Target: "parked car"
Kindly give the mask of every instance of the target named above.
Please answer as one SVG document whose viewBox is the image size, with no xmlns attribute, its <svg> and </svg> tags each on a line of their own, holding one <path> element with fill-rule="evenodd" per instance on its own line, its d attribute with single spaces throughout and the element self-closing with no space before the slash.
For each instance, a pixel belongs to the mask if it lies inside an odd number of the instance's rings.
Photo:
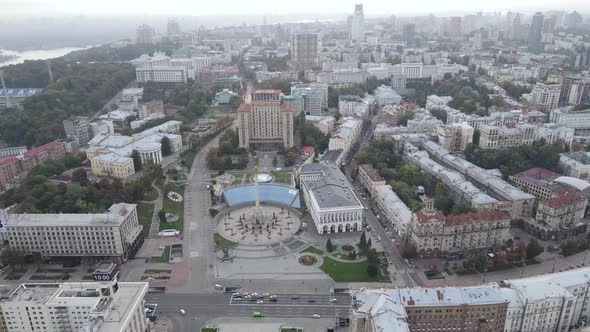
<svg viewBox="0 0 590 332">
<path fill-rule="evenodd" d="M 158 234 L 158 236 L 163 237 L 170 237 L 177 236 L 181 233 L 177 230 L 173 229 L 167 229 L 160 231 Z"/>
<path fill-rule="evenodd" d="M 318 314 L 314 314 L 313 313 L 312 318 L 316 319 L 319 319 L 321 316 Z"/>
<path fill-rule="evenodd" d="M 260 304 L 264 304 L 264 301 L 263 300 L 259 300 L 255 303 Z"/>
</svg>

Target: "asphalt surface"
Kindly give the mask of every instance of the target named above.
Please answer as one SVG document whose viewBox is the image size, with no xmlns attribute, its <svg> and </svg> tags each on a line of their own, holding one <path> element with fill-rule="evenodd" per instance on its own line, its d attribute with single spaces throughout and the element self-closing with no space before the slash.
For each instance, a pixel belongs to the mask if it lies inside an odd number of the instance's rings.
<svg viewBox="0 0 590 332">
<path fill-rule="evenodd" d="M 230 293 L 194 294 L 163 293 L 161 294 L 148 294 L 145 299 L 146 303 L 158 303 L 156 315 L 165 317 L 171 321 L 174 327 L 174 331 L 196 331 L 207 321 L 215 318 L 226 317 L 250 317 L 253 311 L 261 311 L 265 317 L 278 318 L 311 318 L 315 314 L 319 314 L 323 318 L 349 317 L 351 305 L 351 298 L 349 294 L 276 294 L 278 298 L 277 302 L 270 302 L 267 298 L 263 299 L 264 304 L 246 301 L 234 301 Z M 337 303 L 329 303 L 330 298 L 337 298 Z M 185 315 L 180 314 L 181 309 L 186 311 Z M 300 299 L 290 299 L 295 295 Z"/>
</svg>

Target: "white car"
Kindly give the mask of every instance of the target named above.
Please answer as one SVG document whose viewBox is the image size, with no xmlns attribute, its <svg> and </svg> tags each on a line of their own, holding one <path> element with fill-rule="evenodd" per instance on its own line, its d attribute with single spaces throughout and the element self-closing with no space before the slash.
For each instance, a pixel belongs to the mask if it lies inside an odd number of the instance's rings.
<svg viewBox="0 0 590 332">
<path fill-rule="evenodd" d="M 337 299 L 335 298 L 330 298 L 329 302 L 332 303 L 336 303 L 337 301 Z"/>
<path fill-rule="evenodd" d="M 319 319 L 321 316 L 318 314 L 314 314 L 313 313 L 312 318 L 316 319 Z"/>
<path fill-rule="evenodd" d="M 180 314 L 182 315 L 186 315 L 186 313 L 185 309 L 180 309 Z"/>
<path fill-rule="evenodd" d="M 177 230 L 173 229 L 166 229 L 161 231 L 157 234 L 161 237 L 170 237 L 177 236 L 181 233 Z"/>
<path fill-rule="evenodd" d="M 255 303 L 260 304 L 264 304 L 264 301 L 263 300 L 259 300 Z"/>
</svg>

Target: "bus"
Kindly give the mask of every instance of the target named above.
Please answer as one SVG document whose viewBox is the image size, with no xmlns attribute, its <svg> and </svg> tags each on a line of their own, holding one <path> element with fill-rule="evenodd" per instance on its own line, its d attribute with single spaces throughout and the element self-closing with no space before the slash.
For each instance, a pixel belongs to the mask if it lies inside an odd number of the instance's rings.
<svg viewBox="0 0 590 332">
<path fill-rule="evenodd" d="M 262 312 L 257 311 L 253 311 L 251 315 L 253 316 L 251 317 L 262 317 L 264 316 Z"/>
</svg>

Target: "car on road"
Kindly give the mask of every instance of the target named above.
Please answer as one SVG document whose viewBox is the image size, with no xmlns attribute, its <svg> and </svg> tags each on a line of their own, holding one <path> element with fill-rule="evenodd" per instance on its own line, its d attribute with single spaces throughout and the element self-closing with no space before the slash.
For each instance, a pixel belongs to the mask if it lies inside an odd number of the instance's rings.
<svg viewBox="0 0 590 332">
<path fill-rule="evenodd" d="M 313 299 L 309 299 L 307 302 L 311 303 L 315 303 L 317 301 Z"/>
<path fill-rule="evenodd" d="M 242 295 L 238 292 L 234 293 L 233 292 L 232 297 L 238 297 Z"/>
<path fill-rule="evenodd" d="M 335 298 L 330 298 L 329 301 L 331 303 L 336 303 L 337 301 L 337 299 Z"/>
<path fill-rule="evenodd" d="M 260 318 L 264 316 L 265 315 L 261 312 L 257 311 L 253 311 L 251 315 L 253 317 Z"/>
<path fill-rule="evenodd" d="M 260 304 L 264 304 L 264 301 L 263 300 L 259 300 L 255 303 Z"/>
<path fill-rule="evenodd" d="M 300 298 L 299 296 L 295 295 L 294 295 L 290 297 L 292 298 L 290 299 L 296 300 Z"/>
<path fill-rule="evenodd" d="M 182 315 L 186 315 L 186 313 L 185 309 L 180 309 L 180 314 Z"/>
<path fill-rule="evenodd" d="M 266 292 L 261 295 L 264 297 L 269 297 L 270 295 L 270 293 Z"/>
<path fill-rule="evenodd" d="M 318 319 L 322 317 L 318 314 L 314 314 L 313 313 L 312 318 L 317 319 Z"/>
<path fill-rule="evenodd" d="M 216 284 L 214 285 L 215 289 L 219 290 L 223 289 L 223 286 L 219 284 Z"/>
<path fill-rule="evenodd" d="M 173 229 L 167 229 L 160 231 L 158 234 L 158 236 L 163 237 L 170 237 L 177 236 L 181 233 L 177 230 Z"/>
</svg>

